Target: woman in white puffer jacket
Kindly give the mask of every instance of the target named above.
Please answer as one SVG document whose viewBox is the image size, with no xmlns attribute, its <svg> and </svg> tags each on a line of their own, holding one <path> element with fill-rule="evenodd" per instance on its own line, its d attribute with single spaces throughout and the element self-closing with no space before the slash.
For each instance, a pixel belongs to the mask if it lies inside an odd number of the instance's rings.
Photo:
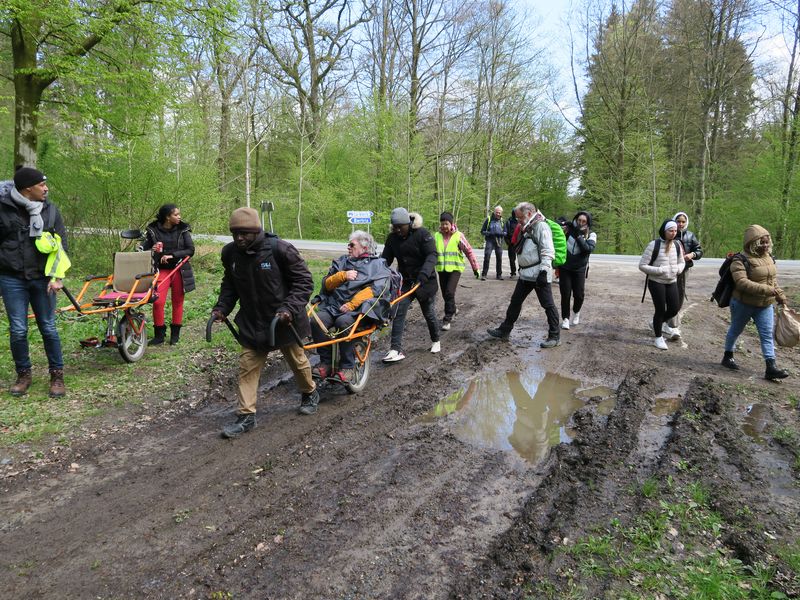
<svg viewBox="0 0 800 600">
<path fill-rule="evenodd" d="M 680 294 L 677 283 L 678 276 L 685 268 L 684 252 L 679 241 L 675 239 L 678 229 L 677 222 L 667 219 L 659 230 L 660 239 L 651 241 L 645 249 L 639 262 L 639 270 L 648 275 L 647 285 L 653 300 L 655 310 L 652 325 L 655 337 L 654 344 L 657 348 L 664 350 L 668 348 L 662 332 L 670 336 L 680 337 L 680 332 L 669 328 L 666 322 L 677 314 L 681 306 Z"/>
</svg>

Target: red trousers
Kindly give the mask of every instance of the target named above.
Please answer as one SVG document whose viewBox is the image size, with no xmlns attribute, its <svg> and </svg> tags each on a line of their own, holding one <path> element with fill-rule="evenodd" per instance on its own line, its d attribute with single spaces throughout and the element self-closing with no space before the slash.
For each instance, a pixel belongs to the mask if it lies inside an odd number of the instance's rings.
<svg viewBox="0 0 800 600">
<path fill-rule="evenodd" d="M 153 321 L 155 326 L 165 326 L 165 308 L 167 297 L 167 292 L 171 289 L 172 295 L 172 318 L 171 323 L 174 325 L 182 325 L 184 297 L 183 279 L 180 272 L 173 269 L 161 268 L 157 291 L 158 297 L 153 306 Z"/>
</svg>

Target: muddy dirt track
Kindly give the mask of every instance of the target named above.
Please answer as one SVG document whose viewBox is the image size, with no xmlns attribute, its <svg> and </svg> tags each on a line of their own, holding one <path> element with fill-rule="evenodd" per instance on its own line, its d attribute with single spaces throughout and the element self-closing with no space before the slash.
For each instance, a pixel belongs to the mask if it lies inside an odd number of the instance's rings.
<svg viewBox="0 0 800 600">
<path fill-rule="evenodd" d="M 651 346 L 645 323 L 651 315 L 651 303 L 640 304 L 642 278 L 634 266 L 593 262 L 581 324 L 562 334 L 562 346 L 545 352 L 537 348 L 546 331 L 543 313 L 531 294 L 509 343 L 489 339 L 484 330 L 499 323 L 515 282 L 465 280 L 458 293 L 460 311 L 451 331 L 442 333 L 442 354 L 432 355 L 418 307 L 413 307 L 405 341 L 407 360 L 387 367 L 378 361 L 388 342 L 380 340 L 367 390 L 356 396 L 329 394 L 312 418 L 297 415 L 298 395 L 279 359 L 263 373 L 258 428 L 237 440 L 225 441 L 217 434 L 233 413 L 235 366 L 199 383 L 167 412 L 158 401 L 129 416 L 131 426 L 109 433 L 87 430 L 48 464 L 34 469 L 3 467 L 0 489 L 0 596 L 7 598 L 423 598 L 535 597 L 536 582 L 546 581 L 558 598 L 569 572 L 569 556 L 553 554 L 553 548 L 612 518 L 631 523 L 648 508 L 646 500 L 629 494 L 631 486 L 653 477 L 660 481 L 682 477 L 680 466 L 690 464 L 701 473 L 731 534 L 724 538 L 729 551 L 745 563 L 765 554 L 768 535 L 788 542 L 797 539 L 800 499 L 789 449 L 767 438 L 772 423 L 798 428 L 797 408 L 785 399 L 800 396 L 800 355 L 797 350 L 779 350 L 779 363 L 794 373 L 784 384 L 765 383 L 756 334 L 748 329 L 742 340 L 741 373 L 724 372 L 719 365 L 728 312 L 704 301 L 715 280 L 715 268 L 699 266 L 691 271 L 683 343 L 671 343 L 666 353 Z M 572 443 L 558 446 L 536 464 L 510 452 L 464 442 L 452 432 L 453 415 L 428 423 L 419 418 L 474 378 L 532 367 L 578 380 L 581 387 L 608 386 L 618 390 L 612 407 L 590 400 L 571 420 Z M 613 578 L 584 580 L 585 597 L 618 597 Z M 744 435 L 742 424 L 755 396 L 764 418 L 754 426 L 766 439 Z M 791 594 L 798 582 L 779 564 L 774 588 Z M 797 298 L 800 276 L 782 277 L 782 284 Z M 211 347 L 203 360 L 213 362 L 218 355 Z M 676 399 L 665 412 L 658 399 Z"/>
</svg>

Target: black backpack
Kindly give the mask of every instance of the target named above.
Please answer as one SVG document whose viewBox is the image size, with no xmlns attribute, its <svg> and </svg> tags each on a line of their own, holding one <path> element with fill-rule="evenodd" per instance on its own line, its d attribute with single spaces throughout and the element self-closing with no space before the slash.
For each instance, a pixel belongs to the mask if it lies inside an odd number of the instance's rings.
<svg viewBox="0 0 800 600">
<path fill-rule="evenodd" d="M 711 296 L 710 300 L 715 301 L 719 307 L 725 308 L 729 306 L 735 286 L 730 270 L 731 264 L 734 260 L 739 260 L 744 264 L 748 279 L 750 276 L 750 271 L 751 267 L 748 258 L 742 253 L 728 253 L 724 261 L 719 270 L 719 274 L 720 278 Z"/>
</svg>

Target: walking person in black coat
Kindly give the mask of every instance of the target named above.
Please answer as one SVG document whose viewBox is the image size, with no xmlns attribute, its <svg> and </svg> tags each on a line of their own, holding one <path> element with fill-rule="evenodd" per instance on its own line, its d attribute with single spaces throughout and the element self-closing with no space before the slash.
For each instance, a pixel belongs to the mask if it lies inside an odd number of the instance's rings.
<svg viewBox="0 0 800 600">
<path fill-rule="evenodd" d="M 438 287 L 435 269 L 437 262 L 437 255 L 435 241 L 429 231 L 422 226 L 422 217 L 418 214 L 409 212 L 404 208 L 395 208 L 391 214 L 392 231 L 386 239 L 382 256 L 389 267 L 396 258 L 398 265 L 398 269 L 403 278 L 403 283 L 401 293 L 405 293 L 418 282 L 420 286 L 415 293 L 398 304 L 396 314 L 392 324 L 390 351 L 382 359 L 385 363 L 401 361 L 406 357 L 402 351 L 402 341 L 407 312 L 414 298 L 418 301 L 427 324 L 432 345 L 430 351 L 437 354 L 440 350 L 440 329 L 435 310 L 435 304 Z"/>
<path fill-rule="evenodd" d="M 149 343 L 153 345 L 164 344 L 166 331 L 165 316 L 165 308 L 168 292 L 172 293 L 172 309 L 170 329 L 170 344 L 175 346 L 179 341 L 183 318 L 184 296 L 195 289 L 195 280 L 190 262 L 184 263 L 177 274 L 173 274 L 178 263 L 184 258 L 193 256 L 195 251 L 189 224 L 182 221 L 180 209 L 175 204 L 165 204 L 158 211 L 156 220 L 147 226 L 145 240 L 142 246 L 143 250 L 153 250 L 154 265 L 160 272 L 156 299 L 153 305 L 153 316 L 155 336 Z"/>
<path fill-rule="evenodd" d="M 584 302 L 585 294 L 585 281 L 588 273 L 589 257 L 596 247 L 597 236 L 591 229 L 592 221 L 591 214 L 586 211 L 579 211 L 568 226 L 567 232 L 567 252 L 566 261 L 559 269 L 559 284 L 561 299 L 561 311 L 562 321 L 561 328 L 566 330 L 570 329 L 570 300 L 572 296 L 573 310 L 572 325 L 580 324 L 580 312 Z"/>
<path fill-rule="evenodd" d="M 222 436 L 228 438 L 236 437 L 256 427 L 256 408 L 259 379 L 269 353 L 278 348 L 293 372 L 296 383 L 302 394 L 299 412 L 307 415 L 315 413 L 320 397 L 313 381 L 310 363 L 302 347 L 298 344 L 289 327 L 292 323 L 301 339 L 310 336 L 310 328 L 305 309 L 313 290 L 312 276 L 305 262 L 295 247 L 289 243 L 263 231 L 258 213 L 253 208 L 240 208 L 233 211 L 229 225 L 234 241 L 223 247 L 221 255 L 224 273 L 217 302 L 211 312 L 216 321 L 222 321 L 239 303 L 239 309 L 234 320 L 239 329 L 239 339 L 242 346 L 239 361 L 238 401 L 237 420 L 223 429 Z M 276 315 L 279 320 L 275 333 L 274 345 L 270 345 L 269 334 L 271 322 Z"/>
</svg>

